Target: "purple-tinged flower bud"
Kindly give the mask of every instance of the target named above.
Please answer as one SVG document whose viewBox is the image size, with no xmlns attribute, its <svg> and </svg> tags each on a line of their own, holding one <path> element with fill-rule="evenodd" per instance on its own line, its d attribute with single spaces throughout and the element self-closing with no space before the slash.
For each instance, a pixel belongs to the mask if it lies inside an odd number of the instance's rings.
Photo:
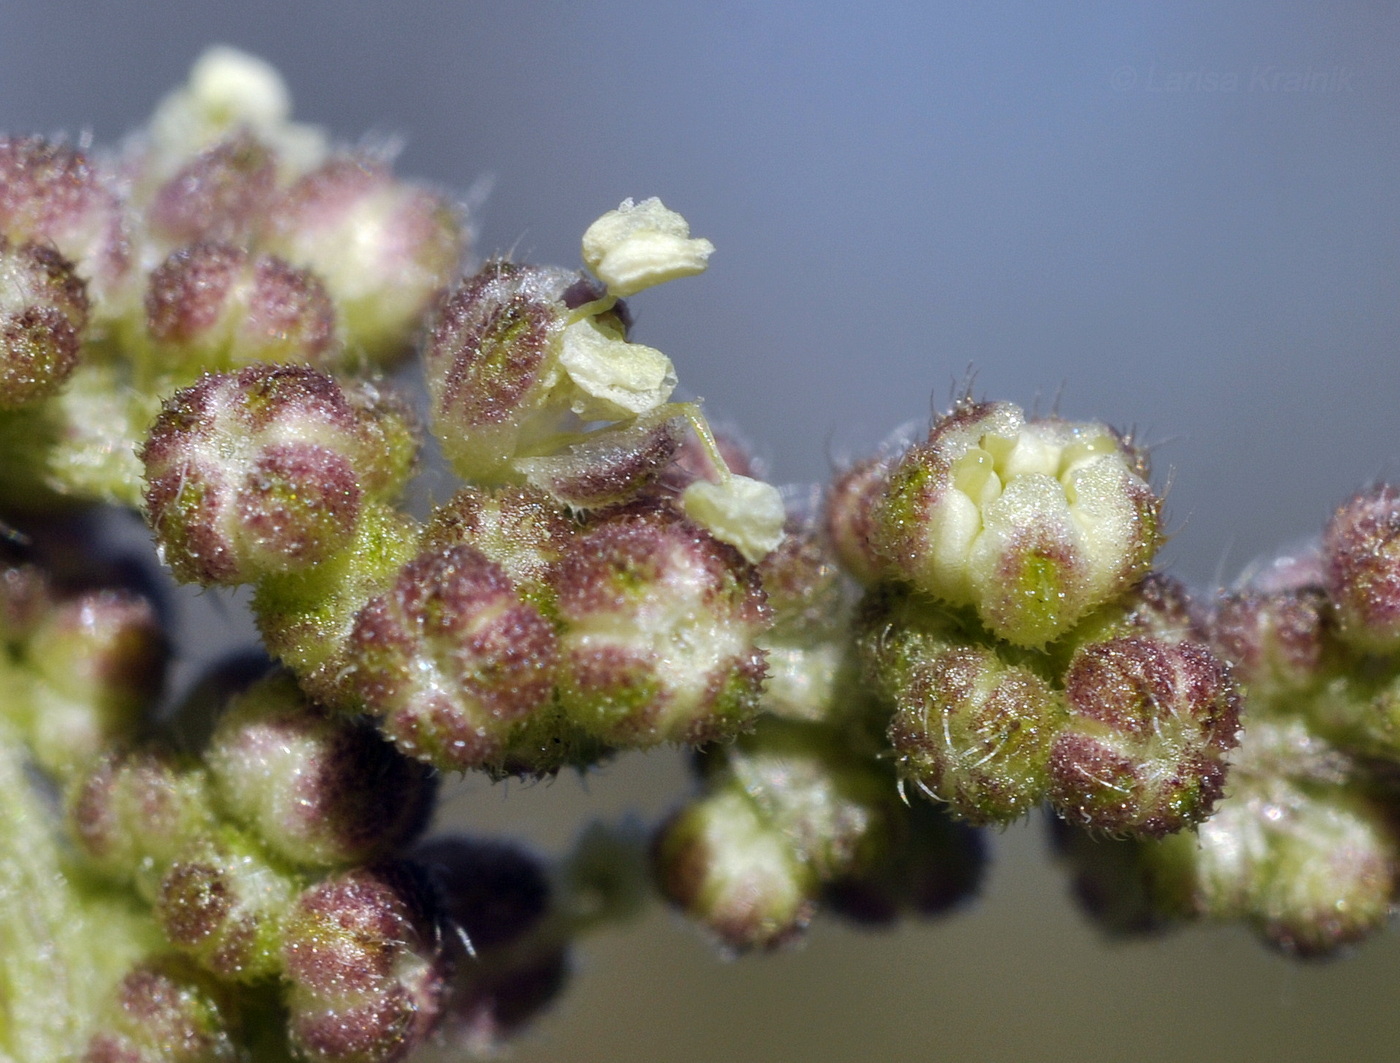
<svg viewBox="0 0 1400 1063">
<path fill-rule="evenodd" d="M 896 466 L 875 514 L 875 545 L 894 572 L 924 592 L 954 605 L 970 605 L 997 636 L 1022 647 L 1038 648 L 1060 636 L 1096 608 L 1115 599 L 1145 575 L 1160 541 L 1160 501 L 1143 479 L 1143 457 L 1106 425 L 1049 420 L 1027 421 L 1019 407 L 1006 403 L 962 404 L 935 425 L 927 441 L 910 448 Z"/>
<path fill-rule="evenodd" d="M 204 149 L 157 189 L 145 214 L 150 230 L 170 247 L 212 241 L 246 244 L 276 192 L 277 162 L 274 151 L 244 128 L 218 143 Z"/>
<path fill-rule="evenodd" d="M 68 146 L 31 136 L 0 138 L 0 234 L 15 242 L 29 241 L 54 247 L 65 259 L 76 264 L 78 275 L 92 285 L 99 309 L 129 268 L 130 253 L 121 217 L 121 207 L 110 180 L 84 154 Z"/>
<path fill-rule="evenodd" d="M 171 944 L 223 979 L 254 983 L 280 972 L 283 919 L 302 884 L 294 874 L 280 866 L 253 838 L 229 827 L 221 827 L 183 851 L 163 874 L 153 900 L 155 917 Z"/>
<path fill-rule="evenodd" d="M 464 545 L 474 547 L 503 569 L 525 598 L 543 606 L 552 601 L 553 593 L 545 587 L 550 568 L 563 554 L 578 532 L 578 526 L 559 503 L 543 492 L 529 487 L 504 486 L 489 490 L 472 487 L 463 488 L 446 504 L 437 509 L 423 533 L 422 542 L 425 552 Z"/>
<path fill-rule="evenodd" d="M 163 684 L 168 645 L 150 600 L 123 591 L 107 590 L 87 593 L 56 605 L 34 632 L 25 650 L 26 659 L 41 681 L 34 694 L 36 704 L 32 739 L 38 759 L 50 770 L 65 774 L 88 762 L 105 747 L 132 738 Z"/>
<path fill-rule="evenodd" d="M 1326 585 L 1335 609 L 1339 637 L 1360 651 L 1387 654 L 1400 649 L 1400 491 L 1389 485 L 1378 485 L 1354 497 L 1335 512 L 1325 531 L 1323 547 Z"/>
<path fill-rule="evenodd" d="M 1201 644 L 1139 637 L 1124 637 L 1082 647 L 1073 658 L 1063 683 L 1071 719 L 1054 741 L 1050 759 L 1050 799 L 1062 815 L 1077 824 L 1114 833 L 1162 837 L 1207 818 L 1224 790 L 1227 752 L 1238 743 L 1239 697 L 1226 665 Z"/>
<path fill-rule="evenodd" d="M 1324 594 L 1316 589 L 1267 594 L 1245 591 L 1221 596 L 1209 621 L 1212 644 L 1232 665 L 1235 676 L 1251 697 L 1272 698 L 1306 691 L 1322 680 L 1325 667 L 1336 654 L 1329 605 Z"/>
<path fill-rule="evenodd" d="M 205 756 L 224 810 L 256 833 L 273 853 L 297 866 L 323 866 L 365 862 L 409 841 L 426 826 L 435 792 L 433 777 L 425 767 L 400 755 L 366 721 L 332 714 L 308 702 L 290 675 L 281 673 L 266 679 L 232 702 L 216 728 Z"/>
<path fill-rule="evenodd" d="M 1048 822 L 1056 855 L 1069 867 L 1074 898 L 1083 913 L 1109 936 L 1135 936 L 1159 932 L 1195 914 L 1189 900 L 1189 875 L 1181 866 L 1176 854 L 1184 845 L 1195 845 L 1195 832 L 1184 832 L 1161 841 L 1132 838 L 1112 838 L 1077 827 L 1053 815 Z"/>
<path fill-rule="evenodd" d="M 402 751 L 445 770 L 467 770 L 500 760 L 515 725 L 551 701 L 558 650 L 554 629 L 537 608 L 521 599 L 506 573 L 472 546 L 459 546 L 425 553 L 404 567 L 391 590 L 371 601 L 358 615 L 347 649 L 348 682 L 366 710 L 381 719 L 381 726 Z"/>
<path fill-rule="evenodd" d="M 551 398 L 561 378 L 559 359 L 570 306 L 589 303 L 603 294 L 578 275 L 569 271 L 494 261 L 455 287 L 436 309 L 423 349 L 433 432 L 442 442 L 445 455 L 461 478 L 491 482 L 505 477 L 516 454 L 541 417 L 552 418 Z"/>
<path fill-rule="evenodd" d="M 154 896 L 157 883 L 177 857 L 214 830 L 215 819 L 204 770 L 156 748 L 131 752 L 109 754 L 71 787 L 67 800 L 69 828 L 81 852 L 102 874 L 120 881 L 135 881 L 141 893 L 149 899 Z"/>
<path fill-rule="evenodd" d="M 151 273 L 145 300 L 146 324 L 165 370 L 183 366 L 208 370 L 222 370 L 261 362 L 294 363 L 324 367 L 333 364 L 338 355 L 335 310 L 321 282 L 314 275 L 267 254 L 255 256 L 243 248 L 221 243 L 201 243 L 178 249 Z"/>
<path fill-rule="evenodd" d="M 714 933 L 722 945 L 737 953 L 757 949 L 772 949 L 799 938 L 814 913 L 817 882 L 813 871 L 782 832 L 771 825 L 754 803 L 736 786 L 726 786 L 685 807 L 662 826 L 654 844 L 655 872 L 661 892 L 684 912 Z"/>
<path fill-rule="evenodd" d="M 863 585 L 873 585 L 885 575 L 887 566 L 876 545 L 877 539 L 876 510 L 887 489 L 892 463 L 888 458 L 872 458 L 858 463 L 836 477 L 827 489 L 825 501 L 826 532 L 838 559 L 846 571 Z"/>
<path fill-rule="evenodd" d="M 166 401 L 141 454 L 146 470 L 145 505 L 165 561 L 181 580 L 230 584 L 254 581 L 262 575 L 307 570 L 346 549 L 353 540 L 366 498 L 397 486 L 393 481 L 406 472 L 397 440 L 404 434 L 401 425 L 381 426 L 378 419 L 397 420 L 394 411 L 360 404 L 328 376 L 305 367 L 254 365 L 232 374 L 210 375 Z"/>
<path fill-rule="evenodd" d="M 518 459 L 514 464 L 530 484 L 542 490 L 563 505 L 584 511 L 629 502 L 659 478 L 678 452 L 688 426 L 683 418 L 674 415 L 674 406 L 662 406 L 631 421 L 590 432 L 561 451 L 543 456 Z"/>
<path fill-rule="evenodd" d="M 69 262 L 50 246 L 34 243 L 13 244 L 0 235 L 0 410 L 15 409 L 33 404 L 59 391 L 77 366 L 88 317 L 89 305 L 85 285 Z"/>
<path fill-rule="evenodd" d="M 330 160 L 292 185 L 272 210 L 262 242 L 268 250 L 297 265 L 316 271 L 337 303 L 351 343 L 378 361 L 390 360 L 403 352 L 424 314 L 456 270 L 465 247 L 465 233 L 456 212 L 446 201 L 420 186 L 396 179 L 386 164 L 360 157 L 342 156 Z"/>
<path fill-rule="evenodd" d="M 285 920 L 282 954 L 290 1042 L 301 1056 L 316 1063 L 385 1063 L 403 1058 L 425 1039 L 439 1019 L 447 970 L 433 901 L 415 875 L 402 865 L 381 865 L 347 871 L 308 888 L 295 899 Z"/>
<path fill-rule="evenodd" d="M 562 625 L 559 700 L 566 713 L 581 727 L 610 744 L 645 748 L 666 741 L 699 744 L 735 734 L 747 726 L 758 709 L 764 670 L 763 654 L 755 643 L 771 619 L 755 570 L 730 548 L 667 510 L 630 512 L 606 521 L 579 537 L 554 570 L 558 616 Z"/>
<path fill-rule="evenodd" d="M 230 992 L 182 957 L 173 955 L 143 962 L 132 969 L 117 986 L 82 1057 L 82 1063 L 236 1063 L 246 1058 L 238 1040 L 240 1015 Z"/>
</svg>

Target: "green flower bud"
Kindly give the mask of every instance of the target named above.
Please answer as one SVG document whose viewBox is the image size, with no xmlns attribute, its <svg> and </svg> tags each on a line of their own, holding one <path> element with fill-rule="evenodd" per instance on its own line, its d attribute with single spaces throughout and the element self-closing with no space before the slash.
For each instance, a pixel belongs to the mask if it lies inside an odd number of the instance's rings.
<svg viewBox="0 0 1400 1063">
<path fill-rule="evenodd" d="M 196 370 L 224 370 L 259 362 L 300 363 L 323 367 L 332 364 L 338 353 L 335 310 L 326 291 L 314 274 L 295 268 L 270 255 L 256 255 L 230 244 L 200 243 L 178 249 L 151 273 L 145 300 L 146 327 L 155 344 L 161 368 L 169 372 L 183 367 L 191 378 Z"/>
<path fill-rule="evenodd" d="M 1019 646 L 1038 648 L 1065 633 L 1092 610 L 1123 593 L 1144 575 L 1160 542 L 1160 502 L 1143 479 L 1143 459 L 1106 425 L 1049 420 L 1027 421 L 1018 406 L 965 403 L 935 425 L 926 442 L 910 448 L 895 468 L 875 516 L 877 549 L 894 571 L 924 592 L 957 606 L 970 605 L 996 635 Z"/>
<path fill-rule="evenodd" d="M 425 1039 L 439 1019 L 447 972 L 433 902 L 416 876 L 402 865 L 383 865 L 346 871 L 304 890 L 296 899 L 286 917 L 283 956 L 289 1038 L 296 1052 L 314 1063 L 382 1063 L 403 1058 Z"/>
<path fill-rule="evenodd" d="M 148 900 L 155 896 L 159 881 L 176 859 L 203 838 L 211 837 L 216 823 L 204 770 L 159 749 L 146 749 L 107 755 L 71 786 L 67 798 L 67 815 L 71 833 L 80 851 L 102 874 L 122 882 L 133 881 Z"/>
<path fill-rule="evenodd" d="M 426 825 L 435 791 L 431 774 L 415 762 L 403 758 L 365 721 L 330 714 L 307 701 L 290 675 L 277 674 L 255 686 L 230 704 L 214 733 L 205 756 L 222 805 L 231 816 L 254 831 L 273 853 L 296 866 L 323 866 L 365 862 L 411 840 Z"/>
<path fill-rule="evenodd" d="M 754 644 L 769 622 L 769 613 L 755 573 L 732 549 L 664 509 L 626 513 L 606 521 L 582 535 L 555 568 L 554 581 L 561 625 L 559 699 L 566 713 L 581 727 L 609 744 L 645 747 L 668 741 L 697 744 L 734 734 L 746 727 L 757 711 L 764 672 L 763 654 Z"/>
<path fill-rule="evenodd" d="M 1074 656 L 1063 682 L 1070 719 L 1054 740 L 1050 758 L 1050 801 L 1072 822 L 1104 831 L 1160 837 L 1206 819 L 1223 793 L 1227 752 L 1238 743 L 1239 697 L 1226 666 L 1200 643 L 1126 637 L 1083 646 Z"/>
<path fill-rule="evenodd" d="M 1388 654 L 1400 649 L 1400 492 L 1388 485 L 1379 485 L 1354 497 L 1334 514 L 1324 534 L 1323 548 L 1326 584 L 1336 613 L 1339 637 L 1363 652 Z"/>
<path fill-rule="evenodd" d="M 356 400 L 329 377 L 304 367 L 255 365 L 231 374 L 209 375 L 167 401 L 142 451 L 147 483 L 144 502 L 165 561 L 182 581 L 235 584 L 313 567 L 351 546 L 366 499 L 394 492 L 407 471 L 399 441 L 407 429 L 380 421 L 397 419 L 393 409 Z"/>
<path fill-rule="evenodd" d="M 738 786 L 727 786 L 683 808 L 660 829 L 654 848 L 656 875 L 661 891 L 674 904 L 714 933 L 721 943 L 735 952 L 776 948 L 799 937 L 815 911 L 816 876 L 781 830 L 774 827 Z"/>
<path fill-rule="evenodd" d="M 25 655 L 39 681 L 34 691 L 35 713 L 32 738 L 39 761 L 58 774 L 71 773 L 117 741 L 132 738 L 163 684 L 168 645 L 150 600 L 124 591 L 107 590 L 87 593 L 56 605 L 31 635 Z"/>
<path fill-rule="evenodd" d="M 181 852 L 162 876 L 153 903 L 156 918 L 172 945 L 194 958 L 200 965 L 224 979 L 253 983 L 276 974 L 281 970 L 282 921 L 301 885 L 296 876 L 279 866 L 253 838 L 231 828 L 222 827 Z"/>
<path fill-rule="evenodd" d="M 13 244 L 0 235 L 0 411 L 31 405 L 57 392 L 76 369 L 90 310 L 84 282 L 77 275 L 72 264 L 49 246 L 33 243 Z"/>
<path fill-rule="evenodd" d="M 465 247 L 465 233 L 455 210 L 444 199 L 421 187 L 395 178 L 387 164 L 364 157 L 341 156 L 332 158 L 291 186 L 272 209 L 261 246 L 296 266 L 313 270 L 332 294 L 345 326 L 348 342 L 378 362 L 390 361 L 405 351 L 422 317 L 456 270 Z"/>
<path fill-rule="evenodd" d="M 240 1015 L 229 993 L 182 957 L 169 956 L 141 963 L 123 978 L 104 1012 L 81 1063 L 236 1063 L 247 1058 L 238 1041 Z"/>
</svg>

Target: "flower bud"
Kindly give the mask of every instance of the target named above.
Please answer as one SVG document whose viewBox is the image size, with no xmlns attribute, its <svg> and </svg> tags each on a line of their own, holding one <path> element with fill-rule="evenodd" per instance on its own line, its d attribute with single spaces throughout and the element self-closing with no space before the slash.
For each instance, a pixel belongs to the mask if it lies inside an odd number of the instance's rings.
<svg viewBox="0 0 1400 1063">
<path fill-rule="evenodd" d="M 402 1059 L 424 1040 L 440 1016 L 446 972 L 432 900 L 416 877 L 403 865 L 382 865 L 345 871 L 303 891 L 296 899 L 286 917 L 282 951 L 290 1043 L 301 1056 L 316 1063 L 372 1063 Z"/>
<path fill-rule="evenodd" d="M 264 574 L 302 571 L 325 561 L 351 544 L 367 494 L 390 491 L 405 471 L 398 439 L 405 433 L 391 409 L 358 404 L 329 377 L 304 367 L 255 365 L 231 374 L 210 375 L 166 401 L 141 454 L 146 470 L 145 504 L 165 561 L 181 580 L 229 584 L 251 582 Z"/>
<path fill-rule="evenodd" d="M 463 479 L 493 481 L 506 477 L 511 462 L 540 419 L 557 415 L 550 402 L 562 375 L 559 358 L 570 306 L 588 303 L 602 294 L 574 272 L 495 261 L 458 285 L 438 307 L 424 345 L 423 357 L 431 406 L 432 427 L 454 469 Z"/>
<path fill-rule="evenodd" d="M 161 689 L 168 650 L 165 636 L 150 600 L 123 591 L 107 590 L 87 593 L 57 604 L 34 632 L 25 655 L 41 681 L 37 690 L 33 740 L 38 758 L 47 768 L 64 773 L 75 769 L 115 742 L 132 737 Z"/>
<path fill-rule="evenodd" d="M 349 681 L 368 712 L 381 718 L 383 729 L 403 752 L 446 770 L 467 770 L 501 759 L 510 732 L 520 721 L 548 703 L 553 693 L 557 650 L 554 629 L 536 608 L 522 600 L 503 570 L 469 545 L 424 553 L 403 568 L 391 591 L 372 600 L 359 614 L 348 644 Z"/>
<path fill-rule="evenodd" d="M 0 568 L 0 643 L 13 651 L 29 639 L 33 631 L 53 607 L 53 591 L 43 570 L 33 564 L 18 564 Z"/>
<path fill-rule="evenodd" d="M 239 1015 L 229 993 L 182 957 L 168 956 L 138 964 L 119 982 L 82 1059 L 82 1063 L 236 1063 L 246 1057 L 236 1038 Z"/>
<path fill-rule="evenodd" d="M 406 843 L 426 825 L 435 791 L 431 774 L 422 766 L 399 755 L 367 722 L 343 716 L 332 716 L 318 706 L 308 704 L 292 677 L 283 673 L 265 680 L 231 703 L 215 730 L 206 757 L 222 805 L 235 819 L 254 830 L 273 853 L 297 866 L 323 866 L 364 862 Z"/>
<path fill-rule="evenodd" d="M 1005 663 L 989 648 L 967 645 L 938 650 L 908 661 L 899 680 L 889 737 L 897 755 L 900 775 L 972 823 L 1008 822 L 1029 812 L 1043 797 L 1048 782 L 1051 745 L 1064 719 L 1064 705 L 1044 680 L 1026 668 Z"/>
<path fill-rule="evenodd" d="M 489 490 L 472 487 L 463 488 L 446 504 L 437 509 L 421 538 L 425 552 L 464 545 L 473 547 L 502 568 L 526 600 L 542 605 L 553 600 L 552 590 L 545 588 L 550 568 L 561 557 L 577 533 L 577 527 L 560 504 L 548 494 L 534 488 L 505 486 Z"/>
<path fill-rule="evenodd" d="M 110 179 L 82 153 L 66 145 L 53 143 L 38 137 L 0 137 L 0 233 L 15 243 L 29 242 L 54 248 L 62 258 L 75 265 L 77 275 L 89 283 L 100 314 L 104 299 L 112 294 L 129 267 L 130 253 L 121 217 L 121 208 Z"/>
<path fill-rule="evenodd" d="M 1050 759 L 1050 800 L 1069 821 L 1104 831 L 1160 837 L 1206 819 L 1223 792 L 1226 769 L 1225 754 L 1238 743 L 1239 698 L 1226 666 L 1201 644 L 1139 637 L 1124 637 L 1082 647 L 1073 658 L 1063 684 L 1071 719 L 1054 741 Z"/>
<path fill-rule="evenodd" d="M 1252 697 L 1271 699 L 1308 690 L 1323 679 L 1325 666 L 1335 653 L 1329 605 L 1322 591 L 1315 589 L 1268 594 L 1246 591 L 1221 596 L 1211 617 L 1210 630 L 1214 647 L 1232 664 L 1234 675 Z"/>
<path fill-rule="evenodd" d="M 1055 853 L 1070 868 L 1074 897 L 1083 913 L 1108 935 L 1121 936 L 1148 934 L 1167 929 L 1172 923 L 1194 914 L 1189 901 L 1189 874 L 1181 866 L 1185 847 L 1195 845 L 1195 832 L 1183 832 L 1159 842 L 1134 838 L 1111 838 L 1082 829 L 1058 817 L 1048 817 Z"/>
<path fill-rule="evenodd" d="M 456 269 L 465 246 L 465 235 L 455 211 L 443 199 L 419 186 L 396 179 L 386 164 L 358 156 L 335 156 L 291 186 L 273 209 L 262 242 L 266 249 L 297 266 L 313 270 L 325 284 L 340 311 L 350 343 L 380 363 L 397 357 L 411 340 L 421 318 Z"/>
<path fill-rule="evenodd" d="M 815 911 L 816 880 L 811 867 L 804 862 L 781 830 L 774 828 L 738 786 L 727 786 L 683 808 L 661 828 L 654 846 L 654 860 L 659 888 L 672 903 L 713 932 L 724 946 L 737 952 L 778 947 L 800 936 Z"/>
<path fill-rule="evenodd" d="M 825 504 L 826 533 L 843 568 L 864 586 L 874 585 L 882 576 L 887 565 L 876 547 L 877 531 L 875 516 L 877 506 L 887 489 L 892 462 L 884 458 L 873 458 L 858 463 L 838 475 L 827 489 Z"/>
<path fill-rule="evenodd" d="M 170 943 L 196 960 L 203 967 L 225 979 L 252 983 L 277 974 L 281 967 L 282 921 L 300 885 L 295 876 L 278 865 L 253 838 L 224 826 L 183 851 L 163 874 L 153 902 L 155 916 Z"/>
<path fill-rule="evenodd" d="M 33 243 L 13 244 L 0 235 L 0 410 L 17 409 L 34 403 L 58 391 L 76 368 L 88 319 L 89 304 L 83 280 L 78 278 L 71 263 L 49 246 Z"/>
<path fill-rule="evenodd" d="M 1000 637 L 1022 647 L 1038 648 L 1063 634 L 1094 609 L 1123 593 L 1144 575 L 1160 542 L 1159 501 L 1142 478 L 1142 457 L 1105 425 L 1054 420 L 1027 421 L 1019 408 L 1007 403 L 964 404 L 936 424 L 926 442 L 912 447 L 897 464 L 875 515 L 876 547 L 894 571 L 924 592 L 954 605 L 971 605 L 985 624 Z"/>
<path fill-rule="evenodd" d="M 156 190 L 145 217 L 150 230 L 168 246 L 179 246 L 211 241 L 245 244 L 276 191 L 277 168 L 275 152 L 242 126 L 229 137 L 199 152 Z"/>
<path fill-rule="evenodd" d="M 149 899 L 154 896 L 156 885 L 175 859 L 202 838 L 212 835 L 215 819 L 204 770 L 156 748 L 106 755 L 70 788 L 67 803 L 72 835 L 83 854 L 103 874 L 119 881 L 135 880 L 140 892 Z"/>
<path fill-rule="evenodd" d="M 1378 485 L 1354 497 L 1334 514 L 1325 531 L 1323 548 L 1326 584 L 1337 617 L 1339 638 L 1363 652 L 1387 654 L 1400 649 L 1400 491 L 1389 485 Z"/>
<path fill-rule="evenodd" d="M 554 578 L 562 627 L 559 699 L 566 713 L 582 728 L 610 744 L 645 747 L 668 741 L 698 744 L 733 734 L 745 727 L 757 711 L 764 672 L 763 653 L 754 645 L 770 618 L 755 572 L 732 551 L 690 523 L 663 510 L 628 513 L 608 520 L 581 536 L 555 568 Z"/>
<path fill-rule="evenodd" d="M 447 920 L 469 940 L 472 951 L 477 955 L 513 945 L 538 928 L 552 907 L 552 891 L 547 870 L 540 859 L 514 843 L 453 836 L 434 840 L 414 851 L 413 860 L 425 868 L 434 883 Z"/>
<path fill-rule="evenodd" d="M 334 306 L 317 277 L 268 254 L 255 256 L 236 245 L 200 243 L 178 249 L 151 273 L 145 301 L 146 324 L 165 369 L 223 370 L 259 362 L 293 363 L 326 366 L 334 362 L 337 352 Z"/>
</svg>

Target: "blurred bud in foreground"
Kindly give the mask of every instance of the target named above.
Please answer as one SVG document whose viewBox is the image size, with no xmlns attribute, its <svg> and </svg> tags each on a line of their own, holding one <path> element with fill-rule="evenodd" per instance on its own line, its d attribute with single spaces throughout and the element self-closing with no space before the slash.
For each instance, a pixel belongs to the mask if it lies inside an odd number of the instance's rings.
<svg viewBox="0 0 1400 1063">
<path fill-rule="evenodd" d="M 239 1015 L 229 992 L 183 957 L 169 956 L 141 963 L 121 980 L 98 1023 L 81 1063 L 238 1063 L 247 1057 L 239 1043 Z"/>
<path fill-rule="evenodd" d="M 1160 543 L 1160 502 L 1144 480 L 1143 457 L 1103 424 L 1027 419 L 1011 403 L 964 403 L 936 423 L 926 442 L 912 446 L 895 467 L 876 512 L 876 547 L 893 572 L 925 593 L 954 605 L 973 606 L 984 624 L 1003 640 L 1036 649 L 1065 633 L 1092 610 L 1123 593 L 1145 574 Z"/>
<path fill-rule="evenodd" d="M 0 235 L 0 411 L 27 406 L 57 392 L 76 368 L 88 320 L 89 304 L 84 283 L 75 273 L 72 265 L 50 246 L 33 243 L 13 244 Z"/>
</svg>

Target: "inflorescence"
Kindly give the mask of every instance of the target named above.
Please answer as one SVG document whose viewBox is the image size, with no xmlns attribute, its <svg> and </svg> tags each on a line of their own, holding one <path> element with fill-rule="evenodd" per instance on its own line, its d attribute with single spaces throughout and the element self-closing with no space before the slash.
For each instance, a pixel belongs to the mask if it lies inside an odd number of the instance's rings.
<svg viewBox="0 0 1400 1063">
<path fill-rule="evenodd" d="M 868 926 L 945 912 L 976 892 L 985 859 L 981 830 L 1050 807 L 1055 841 L 1087 911 L 1113 932 L 1144 932 L 1189 919 L 1240 920 L 1297 956 L 1328 956 L 1386 923 L 1400 871 L 1400 491 L 1380 485 L 1341 507 L 1316 546 L 1202 602 L 1153 567 L 1164 523 L 1144 449 L 1106 424 L 1029 416 L 1014 404 L 961 399 L 920 439 L 844 468 L 819 497 L 775 490 L 737 440 L 715 435 L 663 352 L 633 341 L 627 298 L 705 269 L 713 247 L 659 200 L 626 201 L 587 228 L 580 270 L 492 260 L 468 272 L 468 220 L 444 195 L 397 178 L 383 152 L 332 146 L 319 130 L 293 122 L 278 75 L 250 56 L 214 48 L 140 132 L 109 153 L 36 137 L 0 138 L 0 510 L 12 523 L 0 575 L 0 892 L 0 1050 L 13 1059 L 390 1061 L 418 1051 L 489 1053 L 557 995 L 579 935 L 632 915 L 654 890 L 737 953 L 797 940 L 819 908 Z M 696 790 L 654 829 L 594 826 L 553 863 L 509 842 L 423 836 L 443 780 L 467 771 L 536 780 L 665 743 L 692 747 Z M 176 581 L 247 588 L 267 659 L 223 663 L 172 707 L 162 693 L 172 647 L 158 601 L 141 581 L 102 572 L 72 531 L 75 515 L 106 504 L 140 511 Z M 428 433 L 459 484 L 427 513 L 404 504 Z M 387 375 L 416 352 L 426 399 Z"/>
</svg>

